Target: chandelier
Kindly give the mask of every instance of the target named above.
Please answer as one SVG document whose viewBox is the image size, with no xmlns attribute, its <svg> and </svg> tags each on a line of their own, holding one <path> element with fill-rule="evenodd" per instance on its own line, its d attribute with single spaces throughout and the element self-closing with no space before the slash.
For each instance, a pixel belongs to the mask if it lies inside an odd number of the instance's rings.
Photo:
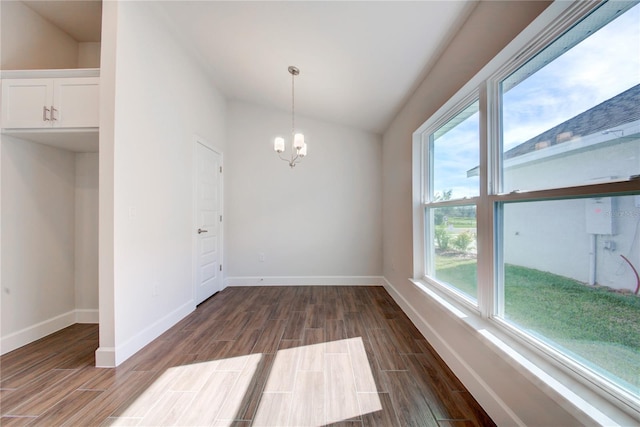
<svg viewBox="0 0 640 427">
<path fill-rule="evenodd" d="M 291 74 L 292 94 L 292 132 L 291 130 L 292 138 L 292 145 L 291 154 L 288 158 L 283 156 L 282 154 L 285 150 L 285 139 L 279 136 L 274 139 L 274 149 L 278 154 L 281 160 L 288 162 L 289 166 L 292 168 L 304 158 L 307 154 L 307 145 L 304 140 L 304 135 L 301 133 L 295 133 L 295 101 L 294 82 L 295 76 L 300 75 L 300 70 L 294 66 L 289 66 L 287 71 Z"/>
</svg>

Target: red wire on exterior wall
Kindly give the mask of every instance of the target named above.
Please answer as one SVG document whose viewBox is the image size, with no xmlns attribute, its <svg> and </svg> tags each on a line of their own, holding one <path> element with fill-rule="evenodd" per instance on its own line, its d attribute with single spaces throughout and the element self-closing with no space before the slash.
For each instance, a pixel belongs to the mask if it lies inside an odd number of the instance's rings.
<svg viewBox="0 0 640 427">
<path fill-rule="evenodd" d="M 629 265 L 633 271 L 636 277 L 636 283 L 637 281 L 635 292 L 636 296 L 640 290 L 640 276 L 638 273 L 638 272 L 631 262 L 623 255 L 620 255 Z"/>
</svg>

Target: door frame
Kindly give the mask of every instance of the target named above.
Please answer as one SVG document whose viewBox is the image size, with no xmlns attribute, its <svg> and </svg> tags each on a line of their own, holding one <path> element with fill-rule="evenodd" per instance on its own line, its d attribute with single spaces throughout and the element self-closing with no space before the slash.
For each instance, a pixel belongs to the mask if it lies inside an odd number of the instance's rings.
<svg viewBox="0 0 640 427">
<path fill-rule="evenodd" d="M 198 186 L 198 144 L 206 148 L 211 150 L 220 156 L 220 166 L 223 167 L 224 161 L 224 156 L 222 151 L 198 135 L 194 134 L 192 146 L 192 225 L 190 231 L 192 235 L 192 278 L 191 282 L 192 294 L 192 299 L 196 307 L 197 296 L 198 276 L 197 272 L 198 264 L 198 242 L 196 230 L 199 228 L 198 213 L 198 196 L 197 192 Z M 223 220 L 220 225 L 219 232 L 219 263 L 223 268 L 220 276 L 221 284 L 221 290 L 225 289 L 225 282 L 224 277 L 225 273 L 224 262 L 224 184 L 223 180 L 224 176 L 224 167 L 222 172 L 219 176 L 218 186 L 220 201 L 220 210 Z"/>
</svg>

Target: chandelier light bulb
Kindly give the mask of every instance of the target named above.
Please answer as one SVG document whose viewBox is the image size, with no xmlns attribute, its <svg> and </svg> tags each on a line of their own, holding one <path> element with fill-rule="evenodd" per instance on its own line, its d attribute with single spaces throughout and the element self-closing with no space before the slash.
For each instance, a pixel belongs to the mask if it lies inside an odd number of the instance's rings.
<svg viewBox="0 0 640 427">
<path fill-rule="evenodd" d="M 280 137 L 276 137 L 274 141 L 274 149 L 277 153 L 281 153 L 284 152 L 285 148 L 285 142 L 284 138 Z"/>
</svg>

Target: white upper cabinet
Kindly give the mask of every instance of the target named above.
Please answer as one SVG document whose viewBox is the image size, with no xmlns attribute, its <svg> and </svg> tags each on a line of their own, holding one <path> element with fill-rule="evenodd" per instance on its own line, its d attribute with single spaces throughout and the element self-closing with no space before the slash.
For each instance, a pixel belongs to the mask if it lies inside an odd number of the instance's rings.
<svg viewBox="0 0 640 427">
<path fill-rule="evenodd" d="M 35 129 L 58 128 L 97 128 L 99 124 L 99 77 L 63 77 L 61 78 L 3 78 L 2 83 L 2 102 L 1 127 L 5 129 Z"/>
<path fill-rule="evenodd" d="M 54 101 L 53 106 L 59 111 L 53 115 L 55 122 L 52 124 L 63 127 L 99 127 L 99 78 L 93 77 L 85 78 L 71 78 L 54 80 Z"/>
<path fill-rule="evenodd" d="M 50 127 L 49 116 L 47 109 L 50 109 L 53 95 L 53 81 L 50 79 L 25 79 L 23 80 L 3 80 L 2 85 L 2 127 L 27 128 L 31 128 Z"/>
</svg>

